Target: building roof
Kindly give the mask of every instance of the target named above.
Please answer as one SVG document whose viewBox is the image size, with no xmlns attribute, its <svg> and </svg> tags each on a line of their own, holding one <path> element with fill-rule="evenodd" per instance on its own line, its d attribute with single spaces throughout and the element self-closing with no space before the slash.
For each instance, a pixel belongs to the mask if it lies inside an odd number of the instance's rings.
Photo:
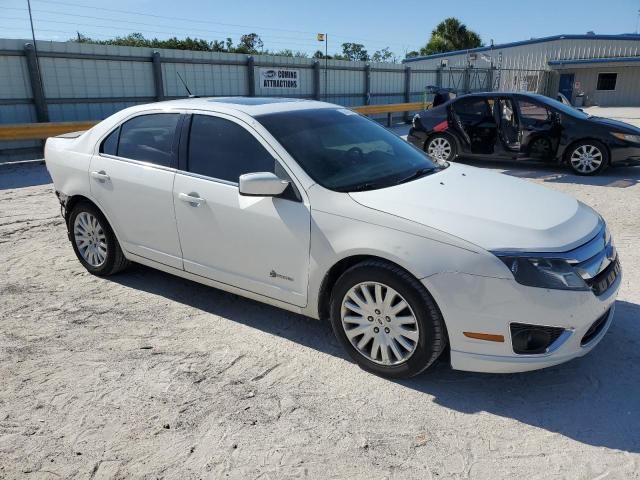
<svg viewBox="0 0 640 480">
<path fill-rule="evenodd" d="M 625 57 L 610 57 L 586 59 L 577 59 L 557 60 L 549 61 L 547 64 L 553 68 L 559 68 L 565 66 L 570 66 L 578 68 L 583 67 L 589 67 L 595 65 L 610 64 L 633 63 L 640 62 L 640 56 L 627 56 Z"/>
<path fill-rule="evenodd" d="M 564 34 L 538 38 L 527 40 L 494 45 L 493 47 L 489 46 L 478 47 L 471 49 L 453 51 L 423 56 L 408 58 L 403 59 L 403 63 L 408 63 L 423 60 L 433 59 L 452 56 L 454 55 L 495 50 L 539 43 L 544 43 L 559 40 L 631 40 L 640 41 L 640 34 L 623 34 L 613 35 L 591 34 Z"/>
</svg>

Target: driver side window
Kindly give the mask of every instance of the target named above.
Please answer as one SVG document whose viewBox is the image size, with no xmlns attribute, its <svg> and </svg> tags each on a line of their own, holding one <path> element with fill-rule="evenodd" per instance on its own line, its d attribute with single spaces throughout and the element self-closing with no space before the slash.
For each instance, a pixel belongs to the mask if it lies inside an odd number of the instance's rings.
<svg viewBox="0 0 640 480">
<path fill-rule="evenodd" d="M 258 141 L 253 135 L 240 125 L 220 117 L 195 114 L 192 118 L 188 148 L 187 171 L 194 173 L 231 182 L 238 183 L 240 176 L 246 173 L 261 172 L 275 172 L 275 159 Z"/>
</svg>

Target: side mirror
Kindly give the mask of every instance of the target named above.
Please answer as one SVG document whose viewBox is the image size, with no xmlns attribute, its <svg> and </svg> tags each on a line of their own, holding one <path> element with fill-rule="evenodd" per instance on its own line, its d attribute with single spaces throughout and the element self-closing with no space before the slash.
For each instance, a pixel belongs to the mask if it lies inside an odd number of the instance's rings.
<svg viewBox="0 0 640 480">
<path fill-rule="evenodd" d="M 252 173 L 244 174 L 239 177 L 239 191 L 240 195 L 249 196 L 277 196 L 283 193 L 289 185 L 289 181 L 281 179 L 273 173 L 267 172 L 260 172 L 256 173 Z"/>
</svg>

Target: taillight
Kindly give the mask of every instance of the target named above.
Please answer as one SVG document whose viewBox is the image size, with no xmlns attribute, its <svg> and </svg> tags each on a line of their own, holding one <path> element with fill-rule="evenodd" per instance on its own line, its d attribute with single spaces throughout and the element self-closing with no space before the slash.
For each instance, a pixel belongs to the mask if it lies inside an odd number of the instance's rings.
<svg viewBox="0 0 640 480">
<path fill-rule="evenodd" d="M 432 130 L 435 132 L 440 132 L 444 131 L 448 129 L 448 121 L 446 120 L 443 121 L 434 126 Z"/>
</svg>

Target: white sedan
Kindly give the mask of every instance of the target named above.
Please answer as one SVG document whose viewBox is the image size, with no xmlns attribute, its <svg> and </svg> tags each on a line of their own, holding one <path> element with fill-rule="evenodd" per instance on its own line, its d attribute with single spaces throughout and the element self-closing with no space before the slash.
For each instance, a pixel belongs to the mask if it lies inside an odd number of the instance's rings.
<svg viewBox="0 0 640 480">
<path fill-rule="evenodd" d="M 604 221 L 595 211 L 570 197 L 512 177 L 457 164 L 439 163 L 376 123 L 340 106 L 313 101 L 260 98 L 199 98 L 142 105 L 120 111 L 84 133 L 51 138 L 46 142 L 45 159 L 63 209 L 73 249 L 82 265 L 94 275 L 112 275 L 134 262 L 318 319 L 330 319 L 335 335 L 362 368 L 390 378 L 420 374 L 448 348 L 453 369 L 489 372 L 513 372 L 544 368 L 586 354 L 601 340 L 612 322 L 615 298 L 621 281 L 619 261 Z"/>
</svg>

